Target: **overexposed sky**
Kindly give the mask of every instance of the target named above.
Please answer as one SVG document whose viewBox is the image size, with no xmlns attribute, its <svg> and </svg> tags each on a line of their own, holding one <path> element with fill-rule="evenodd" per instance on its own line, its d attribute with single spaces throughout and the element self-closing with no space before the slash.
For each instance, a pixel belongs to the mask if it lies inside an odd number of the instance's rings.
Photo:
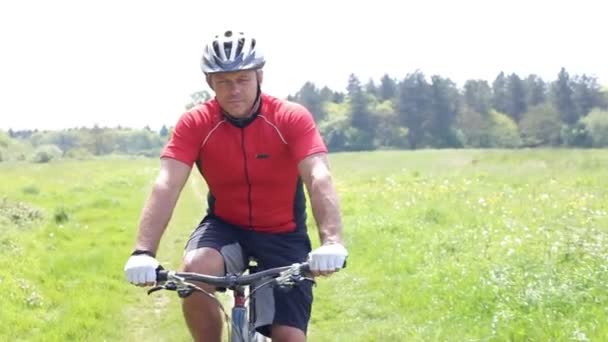
<svg viewBox="0 0 608 342">
<path fill-rule="evenodd" d="M 385 73 L 400 79 L 417 68 L 429 76 L 435 74 L 450 78 L 461 86 L 466 79 L 481 78 L 491 82 L 500 71 L 518 73 L 522 78 L 533 72 L 552 82 L 563 65 L 572 74 L 595 75 L 602 84 L 608 85 L 608 8 L 604 0 L 510 0 L 341 1 L 323 0 L 293 1 L 115 0 L 95 1 L 79 0 L 17 0 L 0 2 L 0 130 L 33 128 L 54 129 L 95 125 L 141 127 L 148 125 L 155 129 L 165 124 L 173 126 L 189 100 L 189 93 L 205 88 L 198 61 L 206 38 L 217 31 L 229 28 L 256 33 L 267 57 L 263 90 L 282 97 L 294 93 L 307 81 L 336 90 L 345 90 L 349 73 L 356 73 L 365 84 L 370 77 L 377 80 Z"/>
</svg>

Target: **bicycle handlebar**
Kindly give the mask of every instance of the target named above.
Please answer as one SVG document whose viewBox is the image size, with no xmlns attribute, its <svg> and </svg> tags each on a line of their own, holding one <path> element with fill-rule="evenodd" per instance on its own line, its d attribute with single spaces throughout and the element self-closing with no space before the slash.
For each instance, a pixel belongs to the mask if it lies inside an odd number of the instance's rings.
<svg viewBox="0 0 608 342">
<path fill-rule="evenodd" d="M 157 281 L 160 282 L 171 280 L 177 278 L 182 281 L 194 281 L 201 282 L 218 287 L 230 288 L 236 286 L 244 286 L 249 285 L 263 278 L 268 277 L 275 278 L 287 273 L 290 275 L 301 275 L 310 272 L 309 265 L 306 261 L 303 263 L 298 263 L 287 266 L 283 266 L 260 271 L 253 274 L 239 275 L 213 276 L 190 272 L 181 272 L 169 271 L 162 269 L 157 269 Z"/>
</svg>

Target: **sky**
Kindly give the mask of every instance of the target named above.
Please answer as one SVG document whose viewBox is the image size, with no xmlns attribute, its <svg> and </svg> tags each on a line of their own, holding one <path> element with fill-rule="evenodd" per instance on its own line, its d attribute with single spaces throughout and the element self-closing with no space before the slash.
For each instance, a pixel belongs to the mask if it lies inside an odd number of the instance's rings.
<svg viewBox="0 0 608 342">
<path fill-rule="evenodd" d="M 246 31 L 257 37 L 267 59 L 263 90 L 279 97 L 295 94 L 306 81 L 341 91 L 345 90 L 349 74 L 354 73 L 365 83 L 371 78 L 377 82 L 384 73 L 399 79 L 418 69 L 428 76 L 436 74 L 450 78 L 460 86 L 468 79 L 485 79 L 491 82 L 500 71 L 526 76 L 533 73 L 548 81 L 553 81 L 562 66 L 572 75 L 585 74 L 597 77 L 600 83 L 608 86 L 608 9 L 602 0 L 514 0 L 336 1 L 326 0 L 290 1 L 114 0 L 95 1 L 79 0 L 21 0 L 0 2 L 0 130 L 17 129 L 59 129 L 94 125 L 142 128 L 147 125 L 155 129 L 163 125 L 172 126 L 183 112 L 190 94 L 206 88 L 199 64 L 203 46 L 209 36 L 227 29 Z"/>
</svg>

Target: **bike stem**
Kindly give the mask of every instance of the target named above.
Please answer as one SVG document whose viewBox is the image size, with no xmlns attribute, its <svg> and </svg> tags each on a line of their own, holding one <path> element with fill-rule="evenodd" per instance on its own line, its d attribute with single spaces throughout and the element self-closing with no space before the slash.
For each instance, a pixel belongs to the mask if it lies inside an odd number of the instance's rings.
<svg viewBox="0 0 608 342">
<path fill-rule="evenodd" d="M 245 307 L 245 298 L 246 300 L 245 293 L 245 288 L 241 286 L 237 286 L 233 291 L 234 303 L 234 307 Z"/>
</svg>

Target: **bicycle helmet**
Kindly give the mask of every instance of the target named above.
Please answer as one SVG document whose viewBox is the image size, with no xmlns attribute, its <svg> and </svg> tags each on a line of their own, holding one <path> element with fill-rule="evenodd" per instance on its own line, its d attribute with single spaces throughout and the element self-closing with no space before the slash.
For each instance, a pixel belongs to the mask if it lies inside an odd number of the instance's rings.
<svg viewBox="0 0 608 342">
<path fill-rule="evenodd" d="M 215 36 L 205 47 L 201 61 L 201 70 L 207 75 L 212 73 L 238 71 L 263 68 L 265 62 L 265 58 L 256 43 L 256 39 L 242 32 L 237 32 L 229 30 Z"/>
</svg>

